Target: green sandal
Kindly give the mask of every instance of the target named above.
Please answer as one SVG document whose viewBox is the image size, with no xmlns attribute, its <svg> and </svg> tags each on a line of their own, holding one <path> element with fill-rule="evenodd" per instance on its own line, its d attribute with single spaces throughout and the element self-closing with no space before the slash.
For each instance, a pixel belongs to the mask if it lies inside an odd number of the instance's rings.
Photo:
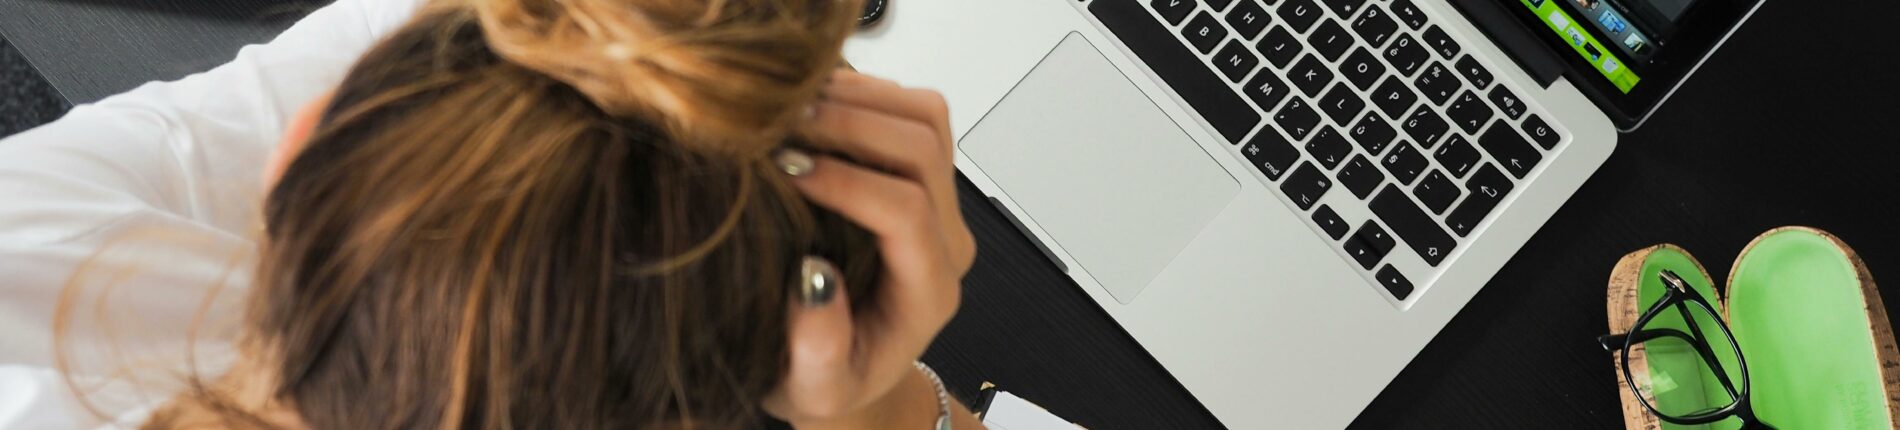
<svg viewBox="0 0 1900 430">
<path fill-rule="evenodd" d="M 1715 313 L 1693 312 L 1694 326 L 1709 338 L 1712 354 L 1730 380 L 1741 379 L 1740 359 L 1734 357 L 1716 318 L 1726 320 L 1748 366 L 1746 381 L 1733 381 L 1746 393 L 1756 419 L 1781 429 L 1835 429 L 1896 428 L 1894 418 L 1900 414 L 1900 361 L 1882 303 L 1869 273 L 1851 248 L 1829 234 L 1812 228 L 1790 227 L 1763 233 L 1737 259 L 1724 300 L 1712 289 L 1713 279 L 1691 255 L 1674 245 L 1659 245 L 1626 255 L 1613 270 L 1609 286 L 1608 313 L 1612 333 L 1629 333 L 1640 317 L 1668 290 L 1658 275 L 1665 270 L 1675 273 L 1696 293 L 1708 300 Z M 1625 378 L 1619 356 L 1617 375 L 1627 429 L 1739 429 L 1740 419 L 1730 418 L 1705 425 L 1681 425 L 1660 421 L 1641 401 L 1678 417 L 1737 404 L 1698 350 L 1688 343 L 1665 339 L 1632 346 L 1628 362 L 1631 378 Z M 1642 330 L 1670 329 L 1690 332 L 1689 325 L 1678 312 L 1659 312 Z"/>
</svg>

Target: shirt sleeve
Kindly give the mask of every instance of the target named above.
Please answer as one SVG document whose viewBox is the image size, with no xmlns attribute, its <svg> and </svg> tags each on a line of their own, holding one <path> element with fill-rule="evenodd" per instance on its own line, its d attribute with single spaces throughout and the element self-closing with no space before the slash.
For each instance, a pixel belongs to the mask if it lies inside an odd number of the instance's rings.
<svg viewBox="0 0 1900 430">
<path fill-rule="evenodd" d="M 349 66 L 382 35 L 408 19 L 422 0 L 339 0 L 310 14 L 268 43 L 244 47 L 232 62 L 176 81 L 150 83 L 90 105 L 78 106 L 59 120 L 0 141 L 0 363 L 52 367 L 55 308 L 67 291 L 72 329 L 60 338 L 75 346 L 116 342 L 115 347 L 183 353 L 195 318 L 203 309 L 209 323 L 237 320 L 239 298 L 249 283 L 250 256 L 261 228 L 262 169 L 292 112 L 338 83 Z M 221 343 L 216 332 L 205 332 L 199 339 Z M 205 300 L 213 291 L 221 291 L 221 300 Z"/>
</svg>

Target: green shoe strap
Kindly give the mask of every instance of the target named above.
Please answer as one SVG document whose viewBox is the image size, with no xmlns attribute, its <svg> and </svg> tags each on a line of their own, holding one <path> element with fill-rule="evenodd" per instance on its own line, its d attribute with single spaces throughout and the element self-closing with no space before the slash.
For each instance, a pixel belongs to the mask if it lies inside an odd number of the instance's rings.
<svg viewBox="0 0 1900 430">
<path fill-rule="evenodd" d="M 1863 279 L 1850 250 L 1823 232 L 1802 228 L 1782 228 L 1762 235 L 1738 258 L 1731 273 L 1726 306 L 1732 329 L 1750 366 L 1752 399 L 1759 418 L 1780 429 L 1856 429 L 1891 428 L 1890 409 L 1872 326 L 1888 332 L 1885 339 L 1891 351 L 1891 332 L 1883 312 L 1879 321 L 1870 321 L 1863 283 L 1871 289 L 1871 277 Z"/>
</svg>

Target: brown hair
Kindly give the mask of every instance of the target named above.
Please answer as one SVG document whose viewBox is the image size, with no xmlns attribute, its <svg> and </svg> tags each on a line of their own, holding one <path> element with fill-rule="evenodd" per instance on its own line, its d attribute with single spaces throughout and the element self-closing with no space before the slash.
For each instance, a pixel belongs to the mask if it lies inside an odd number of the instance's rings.
<svg viewBox="0 0 1900 430">
<path fill-rule="evenodd" d="M 844 267 L 852 303 L 867 304 L 878 262 L 870 234 L 804 201 L 769 160 L 773 149 L 798 142 L 791 129 L 835 66 L 858 5 L 848 0 L 456 0 L 436 2 L 367 53 L 349 72 L 304 149 L 268 195 L 258 277 L 250 293 L 239 368 L 223 381 L 198 384 L 154 415 L 147 427 L 477 428 L 740 427 L 755 424 L 761 399 L 774 387 L 787 361 L 785 319 L 794 299 L 798 263 L 805 255 L 824 255 Z M 271 407 L 296 413 L 294 418 L 272 417 Z"/>
</svg>

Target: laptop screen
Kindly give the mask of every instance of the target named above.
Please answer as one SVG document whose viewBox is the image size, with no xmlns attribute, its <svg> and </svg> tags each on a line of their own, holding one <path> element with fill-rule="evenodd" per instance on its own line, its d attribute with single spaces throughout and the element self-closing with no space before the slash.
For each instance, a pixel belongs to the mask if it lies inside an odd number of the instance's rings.
<svg viewBox="0 0 1900 430">
<path fill-rule="evenodd" d="M 1621 128 L 1631 128 L 1656 107 L 1762 0 L 1497 0 L 1509 9 L 1514 9 L 1534 33 L 1540 33 L 1558 55 L 1569 58 L 1573 81 L 1609 109 Z"/>
</svg>

